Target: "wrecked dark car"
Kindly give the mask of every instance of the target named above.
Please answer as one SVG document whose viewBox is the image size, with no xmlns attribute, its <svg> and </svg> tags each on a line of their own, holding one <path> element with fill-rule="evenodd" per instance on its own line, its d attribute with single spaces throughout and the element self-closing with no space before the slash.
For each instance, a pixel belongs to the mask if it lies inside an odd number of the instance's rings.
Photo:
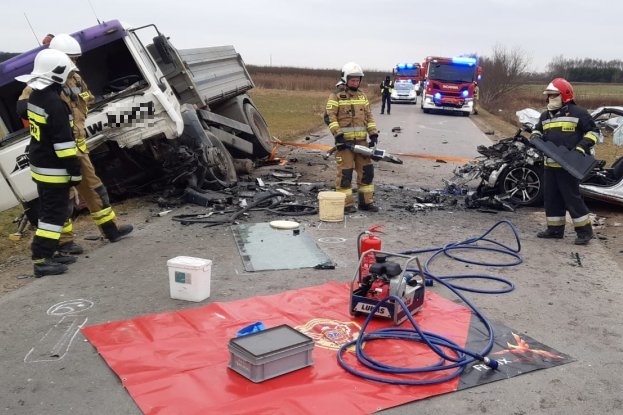
<svg viewBox="0 0 623 415">
<path fill-rule="evenodd" d="M 505 138 L 489 146 L 480 146 L 476 149 L 480 155 L 477 159 L 456 168 L 452 178 L 444 181 L 447 191 L 454 193 L 461 192 L 467 194 L 465 201 L 467 207 L 496 206 L 510 211 L 521 206 L 535 206 L 543 203 L 543 153 L 532 144 L 527 137 L 538 120 L 539 112 L 530 108 L 516 112 L 521 126 L 512 137 Z M 580 189 L 584 197 L 623 206 L 623 156 L 618 158 L 609 168 L 604 160 L 598 160 L 594 167 L 581 182 Z M 598 145 L 604 141 L 604 135 L 612 136 L 612 142 L 616 145 L 623 146 L 623 107 L 600 107 L 590 113 L 600 129 L 601 136 Z M 477 182 L 476 189 L 470 188 L 468 183 Z"/>
</svg>

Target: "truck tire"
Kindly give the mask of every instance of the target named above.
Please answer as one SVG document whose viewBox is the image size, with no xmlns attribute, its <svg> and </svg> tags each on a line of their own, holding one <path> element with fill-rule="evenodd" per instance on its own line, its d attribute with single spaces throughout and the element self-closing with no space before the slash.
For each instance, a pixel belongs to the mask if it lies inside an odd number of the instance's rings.
<svg viewBox="0 0 623 415">
<path fill-rule="evenodd" d="M 210 131 L 206 130 L 205 138 L 206 142 L 203 146 L 203 151 L 201 163 L 205 169 L 204 180 L 209 183 L 210 187 L 223 188 L 229 188 L 233 186 L 237 183 L 237 174 L 233 158 L 222 142 L 217 139 Z"/>
<path fill-rule="evenodd" d="M 244 104 L 244 111 L 248 124 L 253 132 L 254 136 L 252 139 L 253 149 L 253 155 L 258 158 L 263 158 L 268 156 L 272 153 L 273 145 L 271 136 L 267 125 L 264 119 L 260 113 L 252 103 L 248 102 Z"/>
</svg>

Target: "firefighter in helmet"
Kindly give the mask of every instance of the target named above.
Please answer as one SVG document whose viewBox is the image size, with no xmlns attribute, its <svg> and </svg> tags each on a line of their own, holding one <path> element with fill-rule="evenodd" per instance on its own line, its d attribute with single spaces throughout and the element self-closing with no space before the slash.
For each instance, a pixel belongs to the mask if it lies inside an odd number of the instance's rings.
<svg viewBox="0 0 623 415">
<path fill-rule="evenodd" d="M 542 139 L 578 152 L 584 155 L 588 153 L 593 145 L 597 142 L 599 134 L 598 128 L 586 109 L 579 106 L 574 102 L 574 93 L 572 85 L 566 80 L 562 78 L 555 78 L 548 85 L 543 93 L 547 98 L 547 110 L 543 112 L 530 138 L 538 137 Z M 537 237 L 559 239 L 563 238 L 564 234 L 566 212 L 569 212 L 577 236 L 575 240 L 576 245 L 587 245 L 593 237 L 593 232 L 588 209 L 580 193 L 580 181 L 561 167 L 559 163 L 546 156 L 544 172 L 544 199 L 547 229 L 537 233 Z"/>
<path fill-rule="evenodd" d="M 71 117 L 69 109 L 60 97 L 62 87 L 70 73 L 75 67 L 67 55 L 57 50 L 45 49 L 36 54 L 32 74 L 18 76 L 16 80 L 27 83 L 32 91 L 27 102 L 26 115 L 28 119 L 31 138 L 28 149 L 32 180 L 36 183 L 40 206 L 37 227 L 31 246 L 35 277 L 61 274 L 67 271 L 67 264 L 75 262 L 75 258 L 71 257 L 54 258 L 63 226 L 68 214 L 67 205 L 70 187 L 81 182 L 80 162 L 77 157 L 77 148 L 71 129 Z"/>
<path fill-rule="evenodd" d="M 94 97 L 88 88 L 86 83 L 78 72 L 77 66 L 69 75 L 62 89 L 61 97 L 71 110 L 73 121 L 72 128 L 78 151 L 77 156 L 81 164 L 82 180 L 80 184 L 75 187 L 79 196 L 85 203 L 90 212 L 92 218 L 105 238 L 112 242 L 116 242 L 133 230 L 132 225 L 117 225 L 115 213 L 110 204 L 108 193 L 101 180 L 97 175 L 90 159 L 86 143 L 86 137 L 85 122 L 88 111 L 88 105 L 94 102 Z M 67 55 L 75 65 L 82 52 L 80 44 L 71 36 L 67 34 L 59 34 L 52 37 L 48 48 L 61 51 Z M 83 253 L 83 248 L 74 241 L 73 224 L 69 215 L 61 235 L 58 248 L 60 253 L 77 255 Z M 20 113 L 20 104 L 27 100 L 31 90 L 27 87 L 22 93 L 18 102 L 18 113 Z M 71 197 L 70 205 L 74 203 Z M 74 209 L 70 206 L 70 212 Z"/>
<path fill-rule="evenodd" d="M 334 138 L 336 149 L 337 174 L 336 179 L 336 191 L 340 192 L 345 194 L 345 213 L 353 213 L 357 211 L 354 202 L 352 185 L 353 173 L 357 173 L 358 210 L 376 212 L 380 209 L 374 204 L 374 168 L 370 157 L 353 152 L 353 145 L 367 146 L 371 148 L 376 147 L 378 140 L 377 127 L 371 112 L 370 104 L 365 94 L 359 88 L 364 74 L 362 68 L 356 62 L 348 62 L 342 67 L 341 78 L 342 84 L 338 84 L 337 89 L 329 96 L 326 106 L 326 110 L 329 120 L 329 128 Z"/>
</svg>

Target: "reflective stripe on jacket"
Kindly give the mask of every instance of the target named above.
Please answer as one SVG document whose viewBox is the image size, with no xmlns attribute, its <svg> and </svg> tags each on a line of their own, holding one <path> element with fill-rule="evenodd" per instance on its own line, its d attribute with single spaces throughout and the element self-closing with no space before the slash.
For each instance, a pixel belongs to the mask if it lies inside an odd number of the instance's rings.
<svg viewBox="0 0 623 415">
<path fill-rule="evenodd" d="M 53 85 L 42 90 L 34 90 L 30 95 L 27 111 L 31 138 L 28 148 L 29 152 L 28 156 L 31 167 L 31 178 L 36 182 L 48 184 L 64 184 L 69 182 L 72 177 L 76 178 L 80 177 L 80 164 L 77 156 L 77 149 L 70 126 L 70 117 L 69 110 L 64 102 L 60 99 L 58 87 Z"/>
<path fill-rule="evenodd" d="M 61 97 L 70 108 L 73 116 L 73 123 L 72 127 L 77 146 L 84 152 L 87 152 L 85 127 L 85 122 L 88 112 L 88 106 L 95 101 L 94 97 L 88 88 L 86 83 L 80 75 L 75 71 L 70 73 L 66 82 L 62 90 Z"/>
<path fill-rule="evenodd" d="M 588 111 L 572 103 L 569 103 L 556 112 L 544 111 L 534 129 L 533 134 L 542 136 L 544 140 L 550 141 L 559 146 L 563 146 L 571 150 L 575 149 L 584 153 L 588 153 L 591 147 L 595 145 L 599 137 L 599 130 Z M 551 159 L 545 158 L 545 166 L 550 167 L 560 167 L 560 165 Z"/>
<path fill-rule="evenodd" d="M 326 110 L 329 117 L 329 128 L 334 137 L 342 132 L 346 141 L 352 141 L 365 139 L 370 134 L 377 134 L 377 129 L 376 124 L 372 115 L 369 102 L 364 93 L 358 90 L 354 92 L 346 87 L 341 87 L 331 94 L 326 105 Z"/>
</svg>

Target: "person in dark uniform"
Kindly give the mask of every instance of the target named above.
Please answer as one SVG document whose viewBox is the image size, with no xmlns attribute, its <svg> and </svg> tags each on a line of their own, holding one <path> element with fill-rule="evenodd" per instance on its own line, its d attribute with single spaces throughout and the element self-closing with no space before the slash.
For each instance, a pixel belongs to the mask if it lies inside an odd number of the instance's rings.
<svg viewBox="0 0 623 415">
<path fill-rule="evenodd" d="M 382 99 L 381 110 L 381 114 L 384 114 L 386 105 L 387 107 L 387 114 L 389 115 L 391 112 L 391 96 L 393 89 L 393 83 L 390 79 L 390 76 L 386 76 L 385 80 L 380 84 L 381 95 Z"/>
<path fill-rule="evenodd" d="M 32 180 L 36 183 L 40 204 L 37 228 L 31 246 L 35 277 L 61 274 L 67 271 L 67 264 L 75 261 L 75 257 L 55 257 L 63 226 L 69 214 L 67 201 L 69 197 L 70 186 L 78 185 L 81 181 L 80 163 L 77 156 L 77 147 L 72 133 L 70 109 L 60 96 L 63 84 L 75 66 L 66 54 L 58 50 L 44 49 L 35 56 L 32 74 L 17 76 L 16 80 L 27 83 L 32 89 L 27 105 L 27 115 L 31 138 L 28 149 Z"/>
<path fill-rule="evenodd" d="M 586 155 L 598 140 L 599 130 L 587 110 L 577 105 L 574 101 L 574 93 L 572 85 L 563 78 L 556 78 L 551 81 L 543 93 L 547 96 L 547 110 L 543 112 L 530 138 L 538 137 Z M 561 167 L 561 165 L 550 158 L 546 156 L 544 171 L 544 200 L 547 229 L 539 232 L 536 237 L 543 238 L 560 239 L 564 237 L 565 220 L 566 212 L 569 212 L 577 236 L 575 240 L 576 245 L 587 245 L 593 237 L 593 231 L 588 209 L 580 193 L 580 181 Z"/>
<path fill-rule="evenodd" d="M 68 56 L 76 68 L 69 75 L 64 85 L 60 96 L 70 109 L 73 120 L 72 129 L 78 150 L 77 155 L 81 165 L 82 182 L 70 190 L 70 195 L 77 193 L 90 211 L 93 220 L 105 238 L 112 242 L 118 241 L 134 230 L 131 224 L 117 225 L 116 220 L 116 215 L 110 203 L 106 187 L 97 175 L 90 158 L 86 142 L 85 122 L 88 111 L 88 105 L 93 102 L 94 98 L 82 77 L 78 72 L 76 60 L 82 55 L 81 45 L 73 37 L 67 34 L 60 34 L 52 37 L 49 43 L 49 48 L 61 51 Z M 73 222 L 70 214 L 65 223 L 59 241 L 58 252 L 77 255 L 83 253 L 83 248 L 75 242 L 75 235 L 73 231 Z M 25 117 L 25 107 L 32 90 L 30 87 L 26 87 L 18 99 L 17 110 L 20 116 Z M 73 211 L 75 196 L 69 199 L 69 211 Z"/>
</svg>

